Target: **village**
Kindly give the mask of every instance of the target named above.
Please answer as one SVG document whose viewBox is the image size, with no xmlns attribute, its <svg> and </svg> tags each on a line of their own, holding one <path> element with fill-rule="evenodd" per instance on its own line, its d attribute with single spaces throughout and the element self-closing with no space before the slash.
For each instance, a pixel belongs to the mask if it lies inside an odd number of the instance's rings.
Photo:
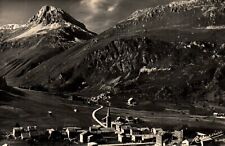
<svg viewBox="0 0 225 146">
<path fill-rule="evenodd" d="M 136 145 L 173 146 L 198 146 L 217 145 L 225 142 L 225 137 L 223 131 L 213 131 L 206 133 L 194 131 L 191 131 L 184 127 L 174 130 L 165 130 L 159 127 L 149 127 L 143 126 L 141 119 L 137 117 L 116 117 L 114 120 L 111 115 L 111 110 L 110 106 L 109 97 L 107 97 L 103 94 L 90 100 L 95 101 L 103 100 L 107 101 L 107 105 L 102 105 L 97 109 L 92 112 L 92 117 L 96 123 L 92 125 L 87 129 L 82 129 L 84 128 L 74 126 L 58 128 L 39 129 L 38 125 L 33 125 L 21 126 L 17 123 L 10 132 L 6 133 L 2 132 L 0 134 L 1 139 L 5 142 L 2 146 L 15 146 L 20 145 L 17 143 L 22 143 L 22 145 L 76 145 L 81 146 L 85 145 L 90 146 L 95 146 L 100 145 L 107 146 L 128 145 L 126 146 Z M 104 118 L 99 120 L 96 116 L 97 112 L 103 109 L 103 108 L 107 108 L 107 112 Z M 127 106 L 135 106 L 137 103 L 134 98 L 130 98 L 127 102 Z M 52 111 L 48 111 L 48 116 L 53 116 Z M 77 109 L 74 109 L 74 112 L 77 112 Z M 216 112 L 213 116 L 217 116 Z"/>
</svg>

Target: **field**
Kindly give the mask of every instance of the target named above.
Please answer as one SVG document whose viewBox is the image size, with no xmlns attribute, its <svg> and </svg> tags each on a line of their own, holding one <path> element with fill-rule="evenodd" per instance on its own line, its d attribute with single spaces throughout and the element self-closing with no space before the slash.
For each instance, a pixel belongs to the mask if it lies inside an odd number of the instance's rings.
<svg viewBox="0 0 225 146">
<path fill-rule="evenodd" d="M 49 95 L 48 93 L 35 91 L 21 90 L 26 93 L 25 96 L 17 97 L 10 101 L 0 101 L 0 129 L 4 131 L 11 131 L 12 127 L 17 123 L 22 126 L 37 125 L 40 129 L 53 128 L 59 128 L 69 126 L 76 126 L 84 128 L 89 128 L 87 127 L 93 124 L 96 124 L 91 115 L 94 110 L 98 108 L 98 106 L 89 106 L 80 102 L 70 101 L 61 97 L 53 95 Z M 152 111 L 136 110 L 132 107 L 128 108 L 124 108 L 112 107 L 111 110 L 114 119 L 118 116 L 131 116 L 140 118 L 145 123 L 144 125 L 151 127 L 176 128 L 184 127 L 184 126 L 196 129 L 209 129 L 209 127 L 215 129 L 225 129 L 225 120 L 221 119 L 215 119 L 214 117 L 210 116 L 192 115 L 188 114 L 171 112 L 159 111 Z M 100 119 L 106 115 L 106 107 L 97 113 L 97 117 Z M 53 115 L 51 116 L 48 115 L 48 111 L 52 111 Z M 79 111 L 73 112 L 75 107 Z"/>
<path fill-rule="evenodd" d="M 92 123 L 91 114 L 95 107 L 89 107 L 81 104 L 77 105 L 67 100 L 57 96 L 49 95 L 48 93 L 33 91 L 23 90 L 27 95 L 20 97 L 14 97 L 14 99 L 8 102 L 0 102 L 0 129 L 11 130 L 13 126 L 17 123 L 21 126 L 33 125 L 37 125 L 41 128 L 56 128 L 66 126 L 78 126 L 86 128 L 88 126 Z M 48 111 L 52 111 L 52 116 L 48 116 Z M 74 113 L 74 108 L 78 109 L 78 112 Z"/>
</svg>

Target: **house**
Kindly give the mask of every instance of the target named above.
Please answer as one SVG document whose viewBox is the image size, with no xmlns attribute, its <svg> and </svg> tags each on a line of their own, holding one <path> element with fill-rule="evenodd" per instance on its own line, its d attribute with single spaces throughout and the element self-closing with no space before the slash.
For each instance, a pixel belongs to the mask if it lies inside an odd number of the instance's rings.
<svg viewBox="0 0 225 146">
<path fill-rule="evenodd" d="M 118 134 L 118 141 L 122 143 L 126 143 L 131 142 L 131 136 L 129 135 L 123 134 L 125 133 L 122 133 Z"/>
<path fill-rule="evenodd" d="M 182 141 L 181 146 L 189 146 L 190 145 L 189 141 L 185 139 L 185 140 Z"/>
<path fill-rule="evenodd" d="M 77 131 L 82 129 L 79 127 L 67 127 L 66 130 L 67 135 L 69 139 L 71 139 L 77 137 L 78 135 Z"/>
<path fill-rule="evenodd" d="M 161 128 L 152 128 L 151 131 L 154 135 L 156 135 L 164 130 Z"/>
<path fill-rule="evenodd" d="M 80 143 L 87 143 L 88 139 L 87 140 L 89 133 L 88 131 L 83 131 L 85 132 L 80 133 Z"/>
<path fill-rule="evenodd" d="M 179 143 L 183 141 L 183 130 L 179 131 L 175 130 L 173 133 L 173 136 L 177 138 L 177 140 Z"/>
<path fill-rule="evenodd" d="M 131 140 L 134 142 L 142 142 L 142 135 L 131 135 Z"/>
<path fill-rule="evenodd" d="M 21 139 L 24 140 L 30 139 L 31 137 L 29 133 L 30 132 L 22 132 L 21 135 Z"/>
<path fill-rule="evenodd" d="M 22 127 L 14 127 L 13 130 L 13 135 L 15 139 L 21 136 L 21 134 L 24 130 L 24 128 Z"/>
<path fill-rule="evenodd" d="M 119 132 L 121 131 L 121 126 L 125 124 L 122 123 L 120 122 L 114 122 L 116 123 L 112 123 L 112 127 L 115 127 L 115 130 Z"/>
<path fill-rule="evenodd" d="M 95 140 L 94 135 L 89 135 L 87 139 L 88 143 L 96 141 Z"/>
<path fill-rule="evenodd" d="M 152 134 L 151 130 L 147 127 L 141 127 L 143 128 L 139 128 L 142 134 L 145 135 L 146 134 L 147 135 Z"/>
<path fill-rule="evenodd" d="M 164 146 L 163 139 L 163 138 L 161 134 L 157 134 L 156 137 L 156 141 L 155 146 Z"/>
<path fill-rule="evenodd" d="M 122 125 L 120 129 L 120 132 L 125 134 L 129 134 L 130 133 L 130 129 L 133 128 L 129 125 Z"/>
<path fill-rule="evenodd" d="M 129 106 L 133 106 L 137 105 L 137 103 L 135 99 L 133 98 L 129 98 L 127 102 L 127 103 Z"/>
<path fill-rule="evenodd" d="M 154 141 L 155 143 L 156 139 L 155 136 L 151 134 L 144 134 L 146 135 L 142 135 L 142 142 L 153 142 Z"/>
</svg>

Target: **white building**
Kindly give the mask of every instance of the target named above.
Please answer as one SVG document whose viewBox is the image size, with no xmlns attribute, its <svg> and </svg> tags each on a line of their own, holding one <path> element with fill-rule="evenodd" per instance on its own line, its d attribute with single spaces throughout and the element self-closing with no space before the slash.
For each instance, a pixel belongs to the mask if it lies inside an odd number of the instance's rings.
<svg viewBox="0 0 225 146">
<path fill-rule="evenodd" d="M 127 103 L 129 106 L 133 106 L 137 105 L 137 103 L 135 99 L 133 98 L 129 98 L 127 102 Z"/>
<path fill-rule="evenodd" d="M 181 146 L 189 146 L 190 145 L 188 140 L 184 140 L 183 142 L 182 140 Z"/>
</svg>

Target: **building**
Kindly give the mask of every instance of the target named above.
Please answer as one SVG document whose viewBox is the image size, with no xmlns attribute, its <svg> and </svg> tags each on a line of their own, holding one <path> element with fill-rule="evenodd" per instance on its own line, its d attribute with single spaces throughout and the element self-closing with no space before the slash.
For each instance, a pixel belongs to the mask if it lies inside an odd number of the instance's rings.
<svg viewBox="0 0 225 146">
<path fill-rule="evenodd" d="M 112 128 L 113 126 L 115 130 L 119 132 L 121 131 L 121 128 L 124 124 L 120 122 L 116 122 L 112 124 Z"/>
<path fill-rule="evenodd" d="M 94 135 L 89 135 L 87 139 L 87 142 L 90 143 L 95 141 Z"/>
<path fill-rule="evenodd" d="M 94 132 L 98 132 L 100 130 L 101 126 L 99 125 L 94 125 L 90 127 L 89 128 L 89 132 L 94 133 Z"/>
<path fill-rule="evenodd" d="M 87 143 L 88 141 L 89 132 L 87 131 L 83 131 L 85 132 L 80 133 L 80 138 L 79 136 L 80 140 L 80 143 Z"/>
<path fill-rule="evenodd" d="M 151 131 L 154 135 L 156 135 L 164 130 L 161 128 L 152 128 Z"/>
<path fill-rule="evenodd" d="M 130 133 L 130 129 L 131 129 L 133 128 L 129 125 L 122 125 L 120 129 L 120 132 L 125 134 L 129 134 Z"/>
<path fill-rule="evenodd" d="M 173 136 L 177 138 L 177 142 L 180 143 L 183 141 L 183 130 L 179 131 L 175 130 L 173 133 Z"/>
<path fill-rule="evenodd" d="M 133 98 L 129 98 L 127 102 L 127 103 L 129 106 L 133 106 L 137 105 L 137 103 L 135 99 Z"/>
<path fill-rule="evenodd" d="M 130 135 L 141 135 L 142 134 L 140 129 L 135 127 L 132 127 L 130 130 Z"/>
<path fill-rule="evenodd" d="M 164 146 L 163 142 L 163 138 L 161 134 L 157 134 L 156 137 L 156 141 L 155 146 Z"/>
<path fill-rule="evenodd" d="M 131 135 L 131 140 L 134 142 L 142 142 L 142 135 Z"/>
<path fill-rule="evenodd" d="M 143 135 L 142 136 L 142 142 L 153 142 L 154 141 L 155 143 L 156 139 L 155 136 L 152 134 L 145 134 Z"/>
<path fill-rule="evenodd" d="M 13 135 L 15 139 L 21 136 L 21 134 L 24 130 L 24 128 L 22 127 L 14 127 L 13 130 Z"/>
<path fill-rule="evenodd" d="M 118 141 L 122 143 L 126 143 L 131 142 L 131 136 L 129 135 L 123 134 L 125 133 L 122 133 L 118 134 Z"/>
<path fill-rule="evenodd" d="M 188 140 L 183 140 L 181 144 L 181 146 L 189 146 L 190 144 Z"/>
<path fill-rule="evenodd" d="M 67 135 L 69 139 L 72 139 L 78 136 L 79 135 L 78 130 L 82 130 L 81 129 L 80 127 L 67 127 L 66 130 Z"/>
</svg>

